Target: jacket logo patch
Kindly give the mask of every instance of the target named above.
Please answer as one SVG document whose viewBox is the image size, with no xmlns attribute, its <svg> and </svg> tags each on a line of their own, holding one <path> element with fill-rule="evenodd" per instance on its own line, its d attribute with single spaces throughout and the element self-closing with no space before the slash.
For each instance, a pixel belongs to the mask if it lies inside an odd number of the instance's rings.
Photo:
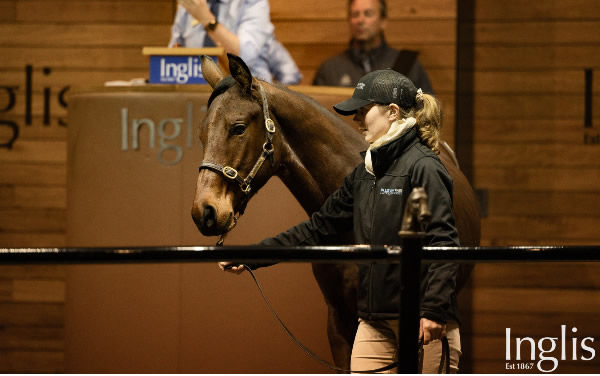
<svg viewBox="0 0 600 376">
<path fill-rule="evenodd" d="M 380 193 L 382 195 L 398 195 L 398 196 L 402 195 L 403 191 L 401 188 L 381 188 Z"/>
</svg>

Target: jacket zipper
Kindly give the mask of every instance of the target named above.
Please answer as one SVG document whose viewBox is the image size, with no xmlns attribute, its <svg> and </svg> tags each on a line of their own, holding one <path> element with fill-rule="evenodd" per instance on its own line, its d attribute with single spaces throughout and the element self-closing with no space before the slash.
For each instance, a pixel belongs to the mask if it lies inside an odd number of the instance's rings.
<svg viewBox="0 0 600 376">
<path fill-rule="evenodd" d="M 369 275 L 368 298 L 368 316 L 370 320 L 372 319 L 373 307 L 373 264 L 370 265 Z M 373 235 L 374 215 L 376 203 L 376 193 L 375 191 L 377 179 L 375 178 L 371 186 L 372 207 L 371 208 L 371 225 L 369 237 L 372 242 Z"/>
</svg>

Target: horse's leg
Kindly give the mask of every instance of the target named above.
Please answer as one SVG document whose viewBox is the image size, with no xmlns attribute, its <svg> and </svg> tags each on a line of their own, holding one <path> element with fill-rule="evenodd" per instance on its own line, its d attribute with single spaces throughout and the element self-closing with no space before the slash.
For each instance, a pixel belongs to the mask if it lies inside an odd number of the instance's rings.
<svg viewBox="0 0 600 376">
<path fill-rule="evenodd" d="M 328 305 L 328 317 L 327 328 L 328 338 L 334 362 L 337 367 L 345 369 L 350 369 L 350 360 L 353 343 L 354 334 L 350 335 L 350 331 L 344 328 L 344 319 L 340 315 L 340 311 L 330 305 Z"/>
<path fill-rule="evenodd" d="M 336 365 L 341 368 L 349 369 L 351 351 L 358 324 L 356 301 L 356 291 L 358 270 L 355 265 L 343 264 L 313 264 L 313 272 L 324 296 L 328 309 L 328 323 L 327 331 L 333 358 Z"/>
</svg>

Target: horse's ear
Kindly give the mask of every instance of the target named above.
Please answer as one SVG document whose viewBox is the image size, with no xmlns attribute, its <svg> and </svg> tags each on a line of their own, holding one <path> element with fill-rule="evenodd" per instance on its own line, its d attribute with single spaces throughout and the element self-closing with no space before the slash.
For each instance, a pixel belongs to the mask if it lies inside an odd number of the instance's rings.
<svg viewBox="0 0 600 376">
<path fill-rule="evenodd" d="M 202 73 L 204 78 L 210 86 L 214 89 L 218 82 L 224 78 L 224 75 L 218 66 L 211 57 L 202 54 L 201 59 L 201 65 Z"/>
<path fill-rule="evenodd" d="M 242 59 L 238 56 L 228 53 L 229 67 L 232 76 L 239 84 L 241 88 L 243 93 L 250 95 L 252 82 L 252 75 L 248 67 Z"/>
</svg>

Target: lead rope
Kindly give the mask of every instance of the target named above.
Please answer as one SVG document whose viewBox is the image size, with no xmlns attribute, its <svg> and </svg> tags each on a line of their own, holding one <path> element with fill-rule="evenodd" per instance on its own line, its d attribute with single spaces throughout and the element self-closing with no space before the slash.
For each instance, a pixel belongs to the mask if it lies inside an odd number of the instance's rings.
<svg viewBox="0 0 600 376">
<path fill-rule="evenodd" d="M 240 215 L 239 213 L 233 215 L 232 223 L 227 230 L 227 231 L 220 235 L 220 237 L 216 244 L 216 246 L 220 247 L 224 245 L 225 238 L 228 234 L 236 225 Z"/>
<path fill-rule="evenodd" d="M 386 371 L 392 369 L 398 365 L 398 360 L 386 366 L 377 369 L 362 371 L 353 371 L 349 369 L 341 368 L 333 365 L 320 357 L 301 342 L 295 336 L 287 327 L 274 310 L 269 300 L 266 296 L 261 286 L 251 268 L 247 265 L 243 264 L 244 268 L 249 272 L 269 310 L 282 328 L 294 343 L 303 350 L 306 354 L 326 367 L 336 371 L 358 373 L 374 373 Z"/>
<path fill-rule="evenodd" d="M 397 361 L 383 367 L 375 369 L 362 371 L 355 371 L 335 366 L 320 357 L 311 350 L 300 341 L 295 336 L 287 327 L 275 311 L 265 294 L 252 269 L 247 264 L 242 264 L 251 276 L 268 308 L 281 327 L 295 344 L 303 350 L 306 354 L 326 367 L 336 371 L 355 373 L 376 373 L 390 370 L 398 366 L 399 362 Z M 449 344 L 446 336 L 441 339 L 442 345 L 442 351 L 438 373 L 450 373 L 450 357 Z M 423 347 L 422 339 L 419 339 L 419 355 L 420 373 L 422 368 L 423 354 Z"/>
</svg>

